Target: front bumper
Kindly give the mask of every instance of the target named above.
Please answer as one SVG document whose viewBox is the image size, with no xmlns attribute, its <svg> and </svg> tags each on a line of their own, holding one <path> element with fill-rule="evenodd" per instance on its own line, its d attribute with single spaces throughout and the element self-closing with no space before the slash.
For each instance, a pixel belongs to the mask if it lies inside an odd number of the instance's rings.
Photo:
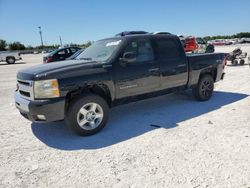
<svg viewBox="0 0 250 188">
<path fill-rule="evenodd" d="M 31 101 L 23 98 L 17 90 L 15 93 L 15 103 L 17 108 L 24 117 L 29 120 L 33 122 L 47 122 L 63 120 L 64 118 L 65 98 L 58 98 L 46 100 L 39 100 Z"/>
</svg>

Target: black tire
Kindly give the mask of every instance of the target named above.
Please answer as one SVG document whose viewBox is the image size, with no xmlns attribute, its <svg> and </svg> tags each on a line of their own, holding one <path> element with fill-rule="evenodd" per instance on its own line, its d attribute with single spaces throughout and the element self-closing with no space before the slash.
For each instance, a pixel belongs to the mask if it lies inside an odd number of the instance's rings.
<svg viewBox="0 0 250 188">
<path fill-rule="evenodd" d="M 240 60 L 240 65 L 244 65 L 245 64 L 245 60 L 243 59 Z"/>
<path fill-rule="evenodd" d="M 14 64 L 15 62 L 15 58 L 13 57 L 7 57 L 6 60 L 7 63 L 10 64 Z"/>
<path fill-rule="evenodd" d="M 109 114 L 109 107 L 106 101 L 101 97 L 97 95 L 91 94 L 89 94 L 84 96 L 80 96 L 76 98 L 71 101 L 65 115 L 65 123 L 69 126 L 72 131 L 81 136 L 89 136 L 95 134 L 104 128 L 107 123 Z M 81 109 L 86 105 L 90 104 L 93 103 L 100 105 L 98 106 L 102 108 L 103 115 L 102 119 L 98 125 L 98 126 L 92 129 L 91 130 L 90 121 L 85 124 L 85 128 L 81 127 L 78 122 L 79 122 L 79 112 L 81 117 L 82 116 L 83 116 L 82 120 L 87 121 L 88 114 L 87 113 L 85 117 L 80 113 L 80 109 Z M 89 126 L 90 129 L 85 129 Z M 96 119 L 92 121 L 93 122 L 97 121 L 96 120 Z M 90 113 L 89 110 L 88 113 Z"/>
<path fill-rule="evenodd" d="M 199 81 L 196 87 L 194 88 L 193 89 L 193 93 L 195 98 L 200 101 L 206 101 L 210 99 L 213 93 L 214 87 L 214 81 L 212 76 L 207 74 L 203 76 L 202 76 Z"/>
<path fill-rule="evenodd" d="M 215 50 L 213 45 L 208 45 L 206 49 L 205 53 L 214 53 Z"/>
<path fill-rule="evenodd" d="M 233 64 L 231 65 L 238 65 L 238 61 L 237 60 L 233 60 L 231 63 Z"/>
</svg>

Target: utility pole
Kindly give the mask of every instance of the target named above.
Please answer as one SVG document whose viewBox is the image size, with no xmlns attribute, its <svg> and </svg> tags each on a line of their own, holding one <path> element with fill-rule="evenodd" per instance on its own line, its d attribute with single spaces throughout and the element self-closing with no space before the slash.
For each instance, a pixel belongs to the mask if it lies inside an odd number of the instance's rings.
<svg viewBox="0 0 250 188">
<path fill-rule="evenodd" d="M 42 33 L 41 26 L 38 27 L 41 41 L 41 47 L 43 47 L 43 42 Z"/>
<path fill-rule="evenodd" d="M 61 48 L 62 46 L 62 41 L 61 36 L 59 36 L 60 44 Z"/>
</svg>

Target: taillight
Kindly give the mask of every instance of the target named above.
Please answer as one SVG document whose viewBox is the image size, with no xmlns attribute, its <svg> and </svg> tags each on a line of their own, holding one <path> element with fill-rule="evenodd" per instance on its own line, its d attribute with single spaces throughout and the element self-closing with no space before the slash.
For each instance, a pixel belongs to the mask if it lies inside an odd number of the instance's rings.
<svg viewBox="0 0 250 188">
<path fill-rule="evenodd" d="M 48 63 L 52 62 L 52 57 L 47 57 L 44 63 Z"/>
</svg>

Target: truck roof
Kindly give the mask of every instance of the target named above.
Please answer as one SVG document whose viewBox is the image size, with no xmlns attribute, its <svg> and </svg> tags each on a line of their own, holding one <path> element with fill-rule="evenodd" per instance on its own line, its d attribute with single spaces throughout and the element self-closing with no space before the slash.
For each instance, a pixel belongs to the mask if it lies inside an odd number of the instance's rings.
<svg viewBox="0 0 250 188">
<path fill-rule="evenodd" d="M 142 37 L 142 36 L 146 37 L 153 36 L 170 36 L 178 38 L 178 36 L 170 33 L 168 32 L 153 32 L 151 33 L 143 31 L 125 31 L 117 34 L 113 37 L 106 38 L 104 39 L 100 39 L 102 40 L 113 39 L 130 38 Z"/>
</svg>

